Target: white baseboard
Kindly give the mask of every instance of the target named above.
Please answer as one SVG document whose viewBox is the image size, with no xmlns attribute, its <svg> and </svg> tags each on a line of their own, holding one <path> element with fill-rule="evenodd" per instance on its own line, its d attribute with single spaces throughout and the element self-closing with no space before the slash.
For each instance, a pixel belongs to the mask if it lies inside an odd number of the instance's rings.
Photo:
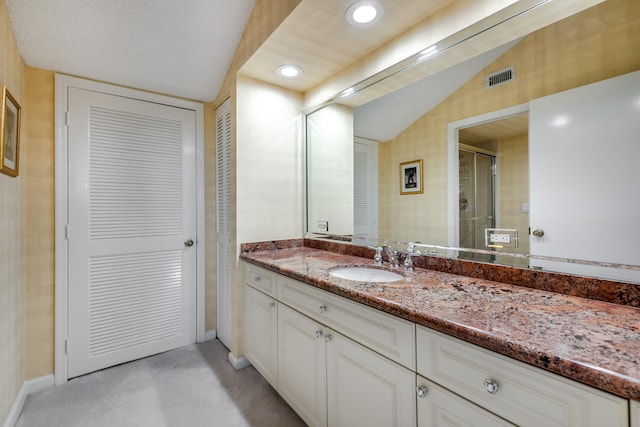
<svg viewBox="0 0 640 427">
<path fill-rule="evenodd" d="M 215 329 L 207 331 L 205 333 L 204 341 L 206 341 L 213 340 L 217 338 L 217 333 Z"/>
<path fill-rule="evenodd" d="M 228 360 L 233 367 L 235 368 L 233 369 L 239 370 L 251 365 L 249 361 L 244 357 L 239 358 L 236 356 L 231 352 L 229 352 L 228 356 Z"/>
<path fill-rule="evenodd" d="M 13 427 L 17 421 L 23 408 L 25 402 L 28 395 L 50 388 L 54 386 L 54 375 L 48 375 L 26 381 L 22 385 L 20 389 L 5 421 L 2 427 Z"/>
</svg>

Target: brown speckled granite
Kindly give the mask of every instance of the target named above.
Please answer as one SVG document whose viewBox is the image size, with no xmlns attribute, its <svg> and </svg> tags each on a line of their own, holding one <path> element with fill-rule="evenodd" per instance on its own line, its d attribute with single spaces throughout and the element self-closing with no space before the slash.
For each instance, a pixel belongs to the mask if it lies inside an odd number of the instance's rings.
<svg viewBox="0 0 640 427">
<path fill-rule="evenodd" d="M 290 239 L 288 240 L 267 241 L 263 242 L 242 243 L 240 249 L 241 253 L 261 251 L 282 249 L 302 247 L 305 245 L 303 239 Z"/>
<path fill-rule="evenodd" d="M 386 284 L 356 282 L 336 278 L 327 273 L 331 267 L 349 265 L 373 265 L 372 260 L 359 257 L 305 247 L 268 251 L 246 252 L 241 255 L 242 259 L 292 278 L 434 329 L 572 379 L 624 397 L 640 400 L 640 309 L 632 307 L 501 283 L 426 269 L 417 269 L 402 281 Z"/>
<path fill-rule="evenodd" d="M 416 267 L 455 274 L 536 289 L 593 299 L 636 307 L 640 307 L 640 285 L 586 277 L 522 268 L 448 258 L 436 256 L 422 256 L 413 258 Z M 339 253 L 363 257 L 373 259 L 374 251 L 365 247 L 335 242 L 328 242 L 320 240 L 304 239 L 304 246 Z M 401 262 L 405 257 L 400 253 Z"/>
</svg>

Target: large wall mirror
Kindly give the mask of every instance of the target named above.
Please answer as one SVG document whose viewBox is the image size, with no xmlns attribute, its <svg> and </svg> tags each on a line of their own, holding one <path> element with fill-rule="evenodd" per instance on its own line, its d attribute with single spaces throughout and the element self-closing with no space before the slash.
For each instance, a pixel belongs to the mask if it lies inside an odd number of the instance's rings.
<svg viewBox="0 0 640 427">
<path fill-rule="evenodd" d="M 421 69 L 437 69 L 436 63 L 473 40 L 469 35 L 450 41 L 445 52 L 427 52 L 382 76 L 374 83 L 350 96 L 337 95 L 331 102 L 307 115 L 307 237 L 345 240 L 362 245 L 378 245 L 383 241 L 394 242 L 401 251 L 405 242 L 421 242 L 428 253 L 640 283 L 640 30 L 640 3 L 635 0 L 609 0 L 502 45 L 419 79 L 402 77 Z M 399 88 L 387 94 L 378 85 Z"/>
</svg>

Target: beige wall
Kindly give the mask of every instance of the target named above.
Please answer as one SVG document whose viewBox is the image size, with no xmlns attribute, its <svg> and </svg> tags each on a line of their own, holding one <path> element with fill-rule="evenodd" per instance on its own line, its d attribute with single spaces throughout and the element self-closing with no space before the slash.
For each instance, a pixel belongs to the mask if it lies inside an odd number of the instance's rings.
<svg viewBox="0 0 640 427">
<path fill-rule="evenodd" d="M 25 220 L 25 246 L 26 250 L 25 269 L 26 295 L 25 344 L 25 378 L 30 379 L 54 373 L 54 186 L 54 76 L 52 72 L 27 67 L 25 97 L 29 115 L 24 129 L 27 142 L 23 147 L 23 152 L 28 159 L 22 171 L 25 179 L 24 198 Z"/>
<path fill-rule="evenodd" d="M 19 54 L 10 24 L 5 2 L 0 2 L 0 87 L 6 86 L 22 108 L 20 174 L 16 179 L 0 173 L 0 421 L 4 421 L 23 382 L 24 376 L 23 358 L 25 305 L 24 266 L 26 254 L 23 235 L 25 223 L 23 214 L 24 210 L 23 195 L 25 180 L 24 167 L 30 160 L 24 148 L 29 142 L 24 136 L 25 123 L 30 119 L 25 103 L 24 89 L 25 85 L 25 66 Z"/>
<path fill-rule="evenodd" d="M 640 3 L 636 0 L 609 0 L 589 10 L 531 34 L 435 108 L 417 121 L 394 140 L 380 145 L 380 236 L 391 236 L 395 239 L 407 241 L 424 241 L 442 244 L 447 244 L 447 123 L 528 102 L 533 99 L 634 71 L 640 68 Z M 398 164 L 415 159 L 424 159 L 424 195 L 400 196 L 398 191 L 399 183 Z M 484 74 L 515 64 L 517 79 L 512 83 L 486 92 L 484 85 Z M 403 221 L 398 221 L 398 212 L 402 212 Z"/>
<path fill-rule="evenodd" d="M 498 143 L 498 153 L 497 157 L 499 176 L 499 185 L 498 189 L 499 199 L 499 220 L 500 228 L 514 228 L 519 230 L 519 248 L 509 248 L 507 252 L 516 253 L 529 253 L 529 213 L 523 213 L 521 207 L 522 203 L 528 203 L 529 195 L 528 150 L 528 133 L 507 138 L 501 138 Z"/>
</svg>

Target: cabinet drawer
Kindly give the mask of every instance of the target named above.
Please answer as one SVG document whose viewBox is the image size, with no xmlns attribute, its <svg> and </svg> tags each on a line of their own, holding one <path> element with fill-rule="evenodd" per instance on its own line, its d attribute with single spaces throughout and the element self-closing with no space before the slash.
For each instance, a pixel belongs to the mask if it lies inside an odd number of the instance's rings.
<svg viewBox="0 0 640 427">
<path fill-rule="evenodd" d="M 427 391 L 425 395 L 419 395 L 417 400 L 418 416 L 418 427 L 442 427 L 446 426 L 469 427 L 514 427 L 514 425 L 476 405 L 458 396 L 430 381 L 418 376 L 417 380 L 418 388 L 418 392 L 422 388 Z"/>
<path fill-rule="evenodd" d="M 348 337 L 410 369 L 415 371 L 415 324 L 413 323 L 351 301 L 328 292 L 285 277 L 278 276 L 278 299 L 282 302 Z"/>
<path fill-rule="evenodd" d="M 520 426 L 549 426 L 600 427 L 629 426 L 628 401 L 618 397 L 567 379 L 425 328 L 417 326 L 417 369 L 418 373 L 498 415 Z M 492 394 L 487 391 L 485 380 L 491 381 L 497 385 L 497 391 Z"/>
<path fill-rule="evenodd" d="M 272 297 L 276 297 L 276 280 L 277 274 L 268 270 L 262 268 L 249 263 L 244 263 L 244 278 L 245 284 L 249 285 L 259 290 Z"/>
</svg>

